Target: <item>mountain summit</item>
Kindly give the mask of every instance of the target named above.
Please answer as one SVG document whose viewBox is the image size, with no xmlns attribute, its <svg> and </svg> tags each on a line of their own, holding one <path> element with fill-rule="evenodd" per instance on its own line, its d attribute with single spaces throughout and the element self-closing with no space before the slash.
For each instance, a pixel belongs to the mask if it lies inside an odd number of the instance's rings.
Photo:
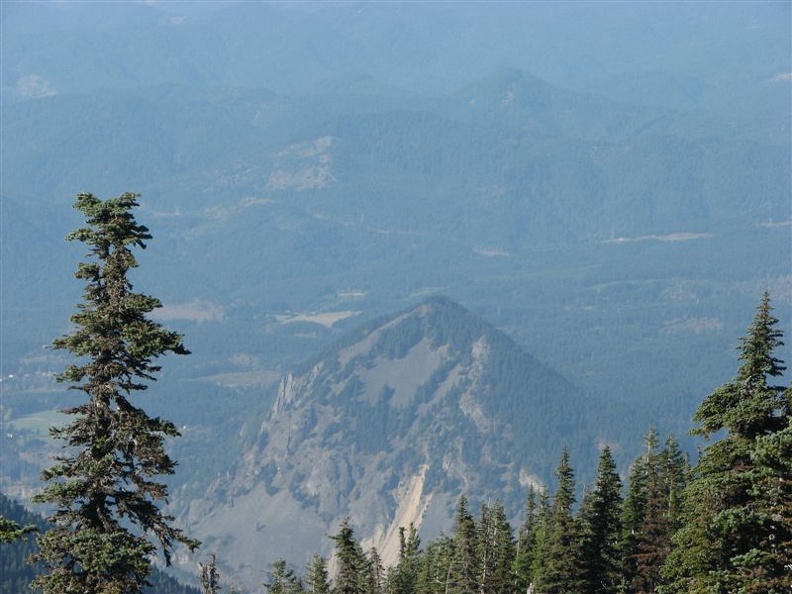
<svg viewBox="0 0 792 594">
<path fill-rule="evenodd" d="M 332 542 L 327 538 L 342 517 L 350 517 L 360 536 L 378 548 L 385 562 L 394 562 L 398 553 L 398 527 L 413 523 L 427 536 L 450 529 L 453 509 L 461 493 L 475 500 L 498 497 L 516 517 L 519 513 L 527 485 L 544 483 L 564 446 L 587 460 L 597 455 L 596 411 L 604 409 L 554 371 L 520 349 L 511 339 L 448 298 L 433 298 L 389 318 L 370 323 L 347 335 L 326 353 L 282 378 L 275 401 L 264 417 L 259 432 L 229 474 L 218 481 L 204 504 L 212 508 L 191 511 L 192 532 L 224 539 L 218 554 L 239 576 L 277 553 L 298 564 L 311 552 L 326 552 Z"/>
</svg>

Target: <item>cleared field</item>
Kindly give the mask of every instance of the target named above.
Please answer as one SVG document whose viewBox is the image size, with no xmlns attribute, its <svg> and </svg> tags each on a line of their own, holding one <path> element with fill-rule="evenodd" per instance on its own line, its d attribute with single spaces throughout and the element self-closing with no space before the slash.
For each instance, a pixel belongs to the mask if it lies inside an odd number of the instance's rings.
<svg viewBox="0 0 792 594">
<path fill-rule="evenodd" d="M 56 410 L 46 410 L 12 419 L 9 422 L 9 427 L 18 430 L 26 430 L 43 435 L 47 434 L 51 426 L 62 427 L 68 422 L 68 416 Z"/>
<path fill-rule="evenodd" d="M 315 323 L 323 326 L 327 328 L 331 328 L 336 323 L 342 320 L 360 313 L 361 312 L 348 310 L 344 311 L 319 313 L 306 313 L 283 315 L 277 315 L 276 319 L 279 323 L 284 324 L 299 322 Z"/>
</svg>

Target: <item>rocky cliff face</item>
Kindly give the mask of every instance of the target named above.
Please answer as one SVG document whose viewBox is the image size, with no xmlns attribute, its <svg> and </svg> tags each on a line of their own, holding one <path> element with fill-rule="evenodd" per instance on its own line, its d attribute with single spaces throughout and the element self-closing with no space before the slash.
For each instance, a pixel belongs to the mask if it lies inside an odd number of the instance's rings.
<svg viewBox="0 0 792 594">
<path fill-rule="evenodd" d="M 603 436 L 591 431 L 588 413 L 596 407 L 565 380 L 521 351 L 512 341 L 458 305 L 445 299 L 433 299 L 385 320 L 358 329 L 323 356 L 284 376 L 271 409 L 264 416 L 258 434 L 226 476 L 216 482 L 206 499 L 189 512 L 190 532 L 205 539 L 208 550 L 215 550 L 231 573 L 254 585 L 273 560 L 281 556 L 300 566 L 313 553 L 328 553 L 332 543 L 326 536 L 334 533 L 341 518 L 349 516 L 366 545 L 376 546 L 387 564 L 396 560 L 398 527 L 414 523 L 426 537 L 450 528 L 453 508 L 462 492 L 475 501 L 485 497 L 499 497 L 517 517 L 527 484 L 548 478 L 564 444 L 574 452 L 588 450 L 596 457 L 596 441 Z"/>
</svg>

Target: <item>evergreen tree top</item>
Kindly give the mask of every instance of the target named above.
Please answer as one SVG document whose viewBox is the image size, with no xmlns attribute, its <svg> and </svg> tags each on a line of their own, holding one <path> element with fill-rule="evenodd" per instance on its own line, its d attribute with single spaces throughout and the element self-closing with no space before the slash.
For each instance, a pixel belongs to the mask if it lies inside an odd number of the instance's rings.
<svg viewBox="0 0 792 594">
<path fill-rule="evenodd" d="M 743 362 L 739 368 L 733 381 L 723 385 L 705 398 L 693 417 L 700 425 L 693 433 L 707 437 L 722 429 L 727 429 L 732 436 L 750 439 L 776 431 L 786 425 L 788 417 L 792 414 L 792 404 L 784 395 L 785 387 L 770 384 L 770 378 L 780 377 L 786 368 L 781 360 L 773 356 L 774 349 L 782 345 L 782 332 L 775 327 L 778 321 L 772 314 L 769 294 L 765 292 L 758 306 L 753 321 L 741 342 L 739 359 Z"/>
<path fill-rule="evenodd" d="M 89 193 L 79 193 L 73 206 L 84 214 L 87 226 L 76 230 L 67 235 L 67 240 L 77 240 L 95 246 L 95 250 L 100 250 L 110 245 L 117 246 L 135 245 L 144 250 L 146 246 L 145 241 L 152 239 L 147 227 L 136 222 L 132 210 L 139 205 L 138 200 L 139 194 L 127 192 L 118 197 L 103 200 Z"/>
<path fill-rule="evenodd" d="M 783 333 L 775 327 L 779 320 L 773 316 L 769 293 L 765 291 L 759 304 L 752 324 L 749 328 L 747 336 L 742 339 L 742 345 L 738 347 L 741 352 L 739 359 L 744 362 L 737 374 L 736 380 L 748 381 L 764 376 L 778 377 L 782 375 L 786 368 L 781 360 L 773 356 L 773 351 L 784 344 L 781 339 Z"/>
</svg>

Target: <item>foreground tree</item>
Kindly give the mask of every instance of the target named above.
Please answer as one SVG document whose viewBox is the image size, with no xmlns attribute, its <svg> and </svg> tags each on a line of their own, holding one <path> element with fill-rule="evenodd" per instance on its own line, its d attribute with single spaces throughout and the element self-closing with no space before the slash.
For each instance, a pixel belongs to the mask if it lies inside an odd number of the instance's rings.
<svg viewBox="0 0 792 594">
<path fill-rule="evenodd" d="M 630 481 L 623 509 L 622 519 L 623 527 L 621 553 L 623 559 L 622 574 L 625 590 L 633 594 L 653 594 L 662 582 L 660 570 L 672 547 L 672 535 L 680 526 L 680 496 L 685 486 L 689 470 L 687 459 L 675 439 L 669 436 L 663 449 L 659 450 L 659 436 L 653 427 L 645 439 L 647 450 L 635 461 L 630 476 Z"/>
<path fill-rule="evenodd" d="M 349 518 L 345 518 L 340 525 L 338 534 L 329 537 L 335 541 L 335 551 L 337 566 L 337 572 L 331 594 L 366 594 L 366 587 L 368 575 L 368 562 L 356 537 Z"/>
<path fill-rule="evenodd" d="M 581 548 L 583 585 L 581 592 L 593 594 L 616 594 L 622 579 L 620 551 L 622 501 L 621 492 L 622 486 L 610 448 L 606 445 L 601 452 L 594 489 L 586 495 L 581 506 L 581 522 L 582 544 Z"/>
<path fill-rule="evenodd" d="M 570 465 L 568 450 L 564 447 L 559 465 L 556 470 L 558 485 L 552 500 L 552 504 L 547 522 L 546 535 L 540 537 L 537 553 L 538 562 L 534 574 L 535 591 L 547 594 L 578 594 L 583 591 L 583 584 L 581 567 L 580 532 L 578 523 L 575 518 L 573 512 L 575 501 L 575 484 L 574 471 Z"/>
<path fill-rule="evenodd" d="M 417 530 L 411 522 L 408 531 L 403 527 L 399 527 L 399 557 L 398 564 L 392 569 L 389 581 L 389 588 L 390 594 L 414 594 L 417 587 L 420 569 L 421 555 L 421 545 Z"/>
<path fill-rule="evenodd" d="M 532 581 L 532 569 L 536 552 L 538 531 L 541 520 L 541 512 L 537 492 L 534 486 L 530 484 L 526 498 L 523 522 L 519 529 L 515 546 L 515 556 L 512 570 L 514 575 L 516 590 L 522 592 L 527 590 Z"/>
<path fill-rule="evenodd" d="M 306 589 L 307 594 L 329 594 L 331 589 L 326 561 L 321 555 L 314 555 L 309 562 L 305 582 Z"/>
<path fill-rule="evenodd" d="M 371 547 L 366 555 L 364 567 L 365 574 L 363 578 L 365 592 L 368 594 L 381 594 L 385 591 L 386 577 L 385 568 L 376 547 Z"/>
<path fill-rule="evenodd" d="M 126 274 L 138 265 L 131 248 L 144 248 L 151 237 L 147 228 L 137 223 L 131 211 L 137 204 L 137 195 L 128 193 L 103 201 L 91 194 L 79 194 L 74 206 L 84 214 L 87 225 L 66 237 L 90 245 L 90 261 L 79 264 L 75 277 L 85 281 L 84 299 L 71 319 L 75 330 L 53 342 L 53 348 L 67 350 L 80 361 L 70 365 L 56 379 L 85 394 L 87 401 L 64 412 L 75 418 L 66 427 L 50 429 L 52 437 L 64 441 L 64 449 L 52 467 L 42 473 L 46 487 L 33 500 L 53 507 L 53 528 L 39 538 L 40 551 L 33 559 L 44 563 L 45 571 L 33 584 L 47 594 L 136 594 L 147 585 L 153 556 L 158 545 L 169 565 L 173 548 L 180 542 L 193 550 L 199 543 L 186 537 L 159 508 L 169 495 L 166 486 L 153 477 L 173 474 L 175 463 L 165 451 L 165 438 L 179 435 L 172 422 L 150 416 L 132 403 L 130 396 L 147 388 L 160 368 L 152 362 L 164 353 L 187 354 L 181 335 L 166 330 L 145 316 L 161 305 L 156 298 L 135 292 Z"/>
<path fill-rule="evenodd" d="M 457 594 L 475 594 L 478 590 L 478 579 L 480 564 L 478 545 L 478 531 L 475 519 L 468 509 L 468 501 L 466 496 L 462 495 L 458 501 L 455 514 L 454 537 L 455 550 L 453 570 L 451 574 L 451 579 L 453 586 L 450 592 Z"/>
<path fill-rule="evenodd" d="M 781 345 L 781 333 L 776 327 L 778 320 L 772 316 L 769 295 L 765 293 L 740 348 L 741 365 L 733 381 L 719 388 L 703 401 L 693 418 L 701 425 L 695 432 L 707 438 L 725 430 L 725 435 L 706 448 L 693 472 L 693 477 L 683 494 L 683 526 L 674 536 L 675 548 L 665 566 L 665 574 L 670 583 L 665 592 L 691 592 L 753 594 L 788 593 L 792 587 L 792 560 L 790 556 L 792 504 L 790 485 L 792 479 L 790 429 L 792 418 L 792 391 L 774 383 L 786 369 L 773 351 Z"/>
<path fill-rule="evenodd" d="M 479 534 L 478 538 L 480 566 L 478 594 L 507 594 L 513 591 L 516 580 L 513 570 L 515 555 L 515 544 L 512 528 L 508 521 L 505 509 L 500 501 L 496 500 L 490 504 L 485 503 L 482 507 L 479 523 Z"/>
<path fill-rule="evenodd" d="M 438 539 L 429 543 L 421 556 L 419 564 L 419 572 L 416 589 L 417 594 L 444 594 L 455 591 L 455 584 L 454 579 L 456 563 L 455 559 L 456 553 L 454 540 L 452 536 L 441 534 Z"/>
<path fill-rule="evenodd" d="M 302 581 L 288 565 L 285 559 L 277 559 L 272 566 L 272 571 L 269 572 L 269 581 L 263 585 L 270 594 L 301 594 L 303 591 Z"/>
</svg>

